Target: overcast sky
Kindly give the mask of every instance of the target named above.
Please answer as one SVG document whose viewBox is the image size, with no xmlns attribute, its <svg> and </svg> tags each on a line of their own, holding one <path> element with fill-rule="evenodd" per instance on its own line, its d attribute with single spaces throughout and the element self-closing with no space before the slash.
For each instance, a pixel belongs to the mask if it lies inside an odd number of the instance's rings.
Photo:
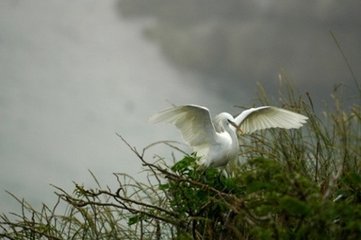
<svg viewBox="0 0 361 240">
<path fill-rule="evenodd" d="M 359 82 L 361 73 L 361 36 L 361 2 L 357 0 L 307 0 L 303 1 L 295 0 L 260 0 L 250 1 L 228 0 L 221 1 L 213 0 L 186 0 L 178 1 L 156 0 L 119 0 L 119 9 L 122 15 L 130 19 L 155 18 L 155 23 L 149 26 L 146 32 L 149 39 L 159 46 L 166 57 L 175 66 L 204 74 L 200 81 L 211 90 L 231 97 L 233 102 L 239 102 L 238 90 L 244 88 L 252 92 L 255 87 L 255 82 L 260 82 L 266 86 L 272 95 L 276 95 L 278 90 L 278 73 L 282 70 L 295 84 L 302 94 L 306 91 L 310 93 L 317 107 L 331 100 L 330 95 L 335 85 L 343 84 L 347 103 L 355 102 L 358 93 L 355 83 L 337 46 L 339 43 Z M 337 40 L 336 44 L 331 32 Z"/>
<path fill-rule="evenodd" d="M 156 46 L 142 38 L 142 30 L 145 22 L 134 22 L 121 21 L 115 10 L 113 1 L 82 0 L 78 1 L 56 1 L 40 0 L 24 1 L 2 0 L 0 4 L 0 131 L 0 210 L 9 210 L 12 201 L 5 193 L 5 189 L 38 205 L 40 201 L 50 202 L 53 190 L 49 187 L 50 183 L 70 189 L 73 181 L 87 184 L 90 180 L 88 169 L 92 170 L 104 184 L 113 182 L 112 172 L 136 173 L 140 171 L 140 164 L 114 133 L 120 133 L 140 149 L 151 142 L 177 135 L 175 131 L 166 132 L 167 127 L 154 126 L 146 122 L 149 116 L 172 103 L 182 103 L 193 102 L 220 109 L 227 101 L 214 96 L 209 96 L 196 81 L 191 85 L 183 84 L 182 78 L 197 78 L 195 76 L 176 70 L 164 60 Z"/>
<path fill-rule="evenodd" d="M 168 139 L 180 139 L 176 130 L 170 126 L 149 124 L 147 120 L 150 115 L 172 104 L 195 103 L 209 107 L 213 114 L 223 111 L 237 112 L 232 105 L 250 104 L 255 97 L 255 92 L 240 86 L 229 85 L 229 95 L 216 91 L 219 81 L 214 82 L 214 87 L 209 87 L 212 83 L 205 83 L 205 75 L 188 69 L 180 68 L 163 52 L 163 46 L 144 37 L 144 31 L 154 24 L 155 18 L 123 18 L 116 10 L 116 0 L 61 0 L 0 0 L 0 7 L 0 209 L 1 213 L 17 209 L 13 201 L 4 191 L 8 190 L 20 197 L 24 197 L 37 207 L 41 201 L 49 203 L 53 200 L 53 190 L 48 184 L 54 184 L 68 190 L 72 190 L 72 181 L 91 185 L 91 178 L 87 170 L 91 169 L 103 184 L 113 184 L 112 172 L 125 172 L 133 175 L 141 171 L 140 164 L 114 133 L 119 132 L 133 145 L 139 149 L 154 141 Z M 347 46 L 351 42 L 358 44 L 355 49 L 360 50 L 360 41 L 356 42 L 353 35 L 349 38 L 343 35 L 343 43 Z M 286 12 L 293 7 L 286 4 L 281 9 L 268 5 L 269 11 Z M 351 59 L 355 62 L 361 53 L 353 53 Z M 270 74 L 276 78 L 279 70 L 278 66 Z M 255 23 L 251 31 L 257 32 L 259 25 Z"/>
</svg>

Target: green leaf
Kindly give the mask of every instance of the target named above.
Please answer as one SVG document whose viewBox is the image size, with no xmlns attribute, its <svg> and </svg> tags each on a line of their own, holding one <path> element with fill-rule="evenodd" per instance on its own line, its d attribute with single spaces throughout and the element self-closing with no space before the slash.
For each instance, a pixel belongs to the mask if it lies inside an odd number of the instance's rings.
<svg viewBox="0 0 361 240">
<path fill-rule="evenodd" d="M 161 184 L 159 185 L 159 189 L 165 191 L 163 190 L 168 190 L 170 188 L 170 184 L 168 183 L 164 183 L 166 184 Z"/>
<path fill-rule="evenodd" d="M 133 216 L 128 219 L 128 224 L 129 226 L 137 223 L 142 220 L 143 220 L 144 216 L 142 214 L 138 214 Z"/>
<path fill-rule="evenodd" d="M 184 173 L 193 169 L 196 167 L 196 163 L 197 159 L 194 155 L 188 155 L 183 158 L 183 159 L 179 161 L 171 167 L 171 170 L 175 172 Z"/>
<path fill-rule="evenodd" d="M 348 184 L 355 187 L 356 188 L 360 188 L 361 186 L 361 175 L 355 172 L 351 172 L 349 173 L 345 176 L 345 180 L 344 181 Z"/>
<path fill-rule="evenodd" d="M 280 203 L 281 210 L 282 209 L 291 215 L 296 216 L 303 216 L 307 215 L 310 211 L 309 207 L 308 206 L 305 202 L 301 201 L 300 200 L 293 197 L 287 196 L 281 198 Z"/>
</svg>

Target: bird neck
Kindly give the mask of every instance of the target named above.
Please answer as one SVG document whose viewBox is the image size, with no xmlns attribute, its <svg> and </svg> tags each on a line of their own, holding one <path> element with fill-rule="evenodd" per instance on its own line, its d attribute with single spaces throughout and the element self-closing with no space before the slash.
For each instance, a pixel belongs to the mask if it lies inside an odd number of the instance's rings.
<svg viewBox="0 0 361 240">
<path fill-rule="evenodd" d="M 237 137 L 236 131 L 232 128 L 231 127 L 228 122 L 223 122 L 222 126 L 224 130 L 225 131 L 230 134 L 230 136 L 233 138 L 231 139 L 236 139 Z"/>
</svg>

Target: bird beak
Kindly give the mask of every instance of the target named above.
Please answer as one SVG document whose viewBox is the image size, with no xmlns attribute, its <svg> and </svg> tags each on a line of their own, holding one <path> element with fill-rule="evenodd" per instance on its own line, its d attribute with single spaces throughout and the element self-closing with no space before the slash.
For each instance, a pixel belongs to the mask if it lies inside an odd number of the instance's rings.
<svg viewBox="0 0 361 240">
<path fill-rule="evenodd" d="M 227 121 L 232 125 L 232 126 L 236 128 L 236 130 L 242 132 L 238 125 L 234 122 L 230 120 Z"/>
</svg>

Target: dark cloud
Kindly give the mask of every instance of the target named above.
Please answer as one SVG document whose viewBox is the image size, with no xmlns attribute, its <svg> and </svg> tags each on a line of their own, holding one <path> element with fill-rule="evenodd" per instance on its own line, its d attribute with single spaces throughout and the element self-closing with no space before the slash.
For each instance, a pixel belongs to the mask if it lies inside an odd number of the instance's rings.
<svg viewBox="0 0 361 240">
<path fill-rule="evenodd" d="M 309 91 L 318 100 L 327 99 L 332 89 L 335 84 L 344 84 L 347 92 L 351 95 L 357 94 L 354 82 L 337 46 L 339 43 L 353 68 L 356 76 L 361 76 L 361 72 L 359 66 L 361 62 L 361 16 L 359 12 L 361 5 L 359 1 L 348 0 L 344 1 L 289 1 L 285 0 L 279 1 L 260 0 L 256 1 L 238 1 L 234 0 L 220 1 L 178 1 L 156 0 L 143 1 L 131 0 L 119 0 L 118 7 L 122 16 L 137 18 L 152 18 L 157 20 L 146 31 L 146 36 L 161 47 L 164 56 L 180 69 L 201 73 L 206 76 L 203 81 L 206 86 L 211 81 L 215 81 L 218 86 L 213 88 L 221 94 L 227 93 L 236 96 L 237 86 L 245 88 L 253 88 L 256 82 L 261 82 L 271 89 L 276 89 L 277 76 L 280 69 L 284 69 L 290 77 L 302 91 Z M 337 45 L 331 35 L 331 31 L 336 37 Z M 228 90 L 222 86 L 225 84 L 229 86 Z"/>
</svg>

